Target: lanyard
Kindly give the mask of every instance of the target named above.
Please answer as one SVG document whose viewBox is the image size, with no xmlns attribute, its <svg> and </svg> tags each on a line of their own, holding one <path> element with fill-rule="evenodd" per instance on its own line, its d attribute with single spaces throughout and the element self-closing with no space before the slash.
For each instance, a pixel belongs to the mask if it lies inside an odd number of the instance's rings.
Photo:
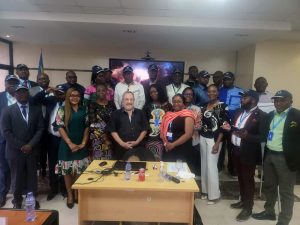
<svg viewBox="0 0 300 225">
<path fill-rule="evenodd" d="M 172 122 L 170 122 L 169 125 L 169 129 L 168 129 L 171 133 L 172 123 Z"/>
<path fill-rule="evenodd" d="M 181 84 L 180 87 L 176 90 L 178 91 L 175 91 L 174 84 L 172 84 L 173 90 L 175 94 L 176 95 L 179 91 L 181 88 Z"/>
<path fill-rule="evenodd" d="M 247 113 L 244 111 L 242 115 L 240 116 L 240 120 L 238 124 L 238 128 L 240 128 L 243 122 L 252 112 L 253 111 L 251 111 Z"/>
<path fill-rule="evenodd" d="M 290 110 L 290 109 L 289 107 L 288 111 L 287 111 L 282 115 L 281 116 L 279 120 L 275 123 L 275 118 L 272 120 L 272 126 L 271 130 L 273 131 L 281 122 L 287 115 Z M 275 112 L 274 111 L 274 116 L 275 117 Z"/>
</svg>

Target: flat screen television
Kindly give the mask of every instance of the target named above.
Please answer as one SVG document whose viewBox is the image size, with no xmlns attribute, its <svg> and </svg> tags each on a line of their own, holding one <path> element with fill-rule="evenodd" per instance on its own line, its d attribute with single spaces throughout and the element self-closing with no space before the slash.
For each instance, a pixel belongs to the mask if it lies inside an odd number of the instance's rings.
<svg viewBox="0 0 300 225">
<path fill-rule="evenodd" d="M 139 81 L 145 80 L 149 78 L 148 73 L 148 69 L 149 65 L 153 64 L 157 65 L 159 69 L 158 78 L 161 79 L 167 79 L 175 68 L 177 68 L 183 71 L 184 71 L 185 62 L 181 61 L 175 61 L 153 60 L 147 60 L 125 59 L 111 58 L 109 60 L 109 64 L 110 68 L 113 72 L 112 75 L 115 79 L 122 80 L 122 71 L 125 66 L 130 66 L 133 68 L 134 72 L 134 80 Z"/>
</svg>

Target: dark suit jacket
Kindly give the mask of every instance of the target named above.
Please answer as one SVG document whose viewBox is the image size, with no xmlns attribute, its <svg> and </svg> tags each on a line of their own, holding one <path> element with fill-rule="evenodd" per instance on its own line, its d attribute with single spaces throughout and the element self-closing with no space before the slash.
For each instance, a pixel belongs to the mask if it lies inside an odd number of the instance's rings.
<svg viewBox="0 0 300 225">
<path fill-rule="evenodd" d="M 282 143 L 284 155 L 288 166 L 291 171 L 293 171 L 300 170 L 300 111 L 294 108 L 291 108 L 291 109 L 287 115 L 284 126 Z M 269 132 L 270 125 L 274 117 L 274 112 L 270 112 L 268 115 L 267 124 L 267 132 L 265 136 L 267 137 L 267 133 Z"/>
<path fill-rule="evenodd" d="M 241 139 L 240 152 L 241 150 L 241 159 L 244 163 L 253 165 L 261 163 L 261 144 L 262 140 L 261 135 L 262 130 L 266 125 L 266 118 L 267 114 L 258 108 L 256 108 L 251 114 L 246 122 L 246 123 L 243 129 L 245 129 L 248 133 L 248 134 L 245 139 Z M 243 110 L 239 109 L 236 113 L 233 122 L 233 124 L 235 124 L 239 117 L 243 112 Z"/>
<path fill-rule="evenodd" d="M 29 79 L 30 87 L 35 87 L 39 85 L 35 82 L 30 80 Z"/>
<path fill-rule="evenodd" d="M 36 147 L 40 140 L 43 133 L 44 125 L 42 113 L 41 108 L 30 104 L 29 108 L 28 125 L 23 118 L 20 110 L 17 103 L 6 108 L 2 114 L 1 121 L 1 127 L 2 133 L 6 141 L 6 159 L 14 159 L 20 155 L 18 154 L 24 154 L 20 150 L 22 146 L 26 144 L 30 144 L 33 149 L 32 153 L 35 154 L 37 150 L 36 151 Z"/>
<path fill-rule="evenodd" d="M 4 110 L 7 106 L 8 103 L 6 95 L 6 94 L 5 90 L 4 92 L 1 92 L 0 95 L 0 117 L 1 119 L 1 115 Z M 3 143 L 5 140 L 2 134 L 1 129 L 0 131 L 0 143 Z M 0 127 L 2 127 L 1 120 L 0 121 Z"/>
</svg>

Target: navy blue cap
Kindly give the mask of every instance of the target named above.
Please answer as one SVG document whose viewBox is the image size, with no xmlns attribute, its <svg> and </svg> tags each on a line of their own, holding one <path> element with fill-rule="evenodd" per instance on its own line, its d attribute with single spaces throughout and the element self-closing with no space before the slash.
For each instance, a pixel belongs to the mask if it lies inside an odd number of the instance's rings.
<svg viewBox="0 0 300 225">
<path fill-rule="evenodd" d="M 5 77 L 5 81 L 11 80 L 15 80 L 19 81 L 18 77 L 15 75 L 8 75 Z"/>
<path fill-rule="evenodd" d="M 182 70 L 178 69 L 180 68 L 176 68 L 173 70 L 173 74 L 178 74 L 176 73 L 183 74 Z"/>
<path fill-rule="evenodd" d="M 24 86 L 20 84 L 16 87 L 15 91 L 17 91 L 21 89 L 24 89 L 29 90 L 28 87 Z"/>
<path fill-rule="evenodd" d="M 198 76 L 203 77 L 210 77 L 210 74 L 205 70 L 203 70 L 199 72 Z"/>
<path fill-rule="evenodd" d="M 154 70 L 158 71 L 158 66 L 155 64 L 151 64 L 148 68 L 148 70 Z"/>
<path fill-rule="evenodd" d="M 272 98 L 272 99 L 277 98 L 292 98 L 292 94 L 286 90 L 279 90 L 281 91 L 277 91 L 273 97 Z"/>
<path fill-rule="evenodd" d="M 125 68 L 124 66 L 123 73 L 132 73 L 133 71 L 132 67 L 128 66 L 126 66 Z"/>
<path fill-rule="evenodd" d="M 231 72 L 225 72 L 223 78 L 224 80 L 225 78 L 234 79 L 235 78 L 234 74 Z"/>
<path fill-rule="evenodd" d="M 254 98 L 256 101 L 257 103 L 259 100 L 259 94 L 255 91 L 251 89 L 247 89 L 249 90 L 244 90 L 243 92 L 239 92 L 240 95 L 243 96 L 248 96 Z"/>
<path fill-rule="evenodd" d="M 21 69 L 25 69 L 23 68 L 28 69 L 27 65 L 23 64 L 18 64 L 16 68 L 16 69 L 20 70 Z"/>
<path fill-rule="evenodd" d="M 96 65 L 92 67 L 92 73 L 95 74 L 99 74 L 100 72 L 104 72 L 103 71 L 102 67 L 101 67 L 97 65 Z"/>
</svg>

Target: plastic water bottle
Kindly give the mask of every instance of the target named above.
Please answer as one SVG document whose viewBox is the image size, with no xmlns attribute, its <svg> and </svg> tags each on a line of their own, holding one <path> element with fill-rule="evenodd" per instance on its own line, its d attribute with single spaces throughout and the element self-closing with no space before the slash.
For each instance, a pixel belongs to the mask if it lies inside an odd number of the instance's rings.
<svg viewBox="0 0 300 225">
<path fill-rule="evenodd" d="M 164 181 L 165 179 L 165 175 L 166 173 L 164 169 L 164 165 L 163 161 L 160 161 L 160 165 L 159 176 L 160 181 Z"/>
<path fill-rule="evenodd" d="M 131 178 L 131 173 L 132 167 L 130 163 L 131 162 L 127 162 L 125 168 L 125 180 L 130 180 Z"/>
<path fill-rule="evenodd" d="M 32 192 L 29 192 L 26 197 L 25 201 L 26 215 L 26 221 L 34 221 L 36 219 L 35 204 L 35 198 Z"/>
</svg>

